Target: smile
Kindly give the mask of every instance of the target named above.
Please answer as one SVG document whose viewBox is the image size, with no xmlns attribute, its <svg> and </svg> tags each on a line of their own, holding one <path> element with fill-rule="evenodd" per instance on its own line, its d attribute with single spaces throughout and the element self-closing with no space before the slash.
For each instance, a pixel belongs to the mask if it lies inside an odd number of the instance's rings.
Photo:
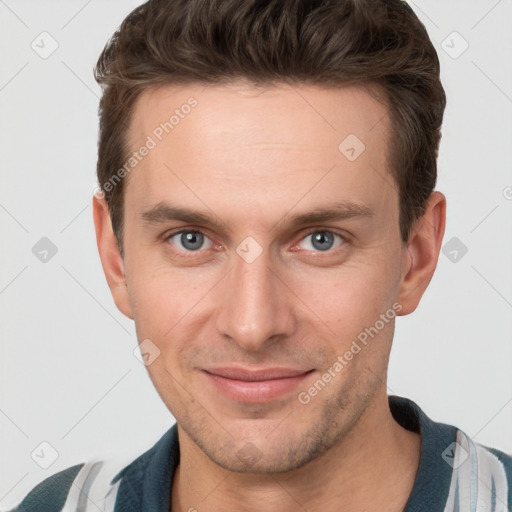
<svg viewBox="0 0 512 512">
<path fill-rule="evenodd" d="M 265 403 L 279 398 L 295 389 L 313 370 L 298 370 L 282 368 L 273 368 L 257 370 L 249 370 L 231 367 L 229 368 L 213 368 L 202 371 L 210 383 L 224 395 L 234 401 L 246 403 Z"/>
</svg>

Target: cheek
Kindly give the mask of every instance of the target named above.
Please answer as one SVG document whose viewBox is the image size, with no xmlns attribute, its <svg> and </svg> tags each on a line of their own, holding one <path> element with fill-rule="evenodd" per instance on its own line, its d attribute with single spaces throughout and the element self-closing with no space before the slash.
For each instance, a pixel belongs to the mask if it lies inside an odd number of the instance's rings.
<svg viewBox="0 0 512 512">
<path fill-rule="evenodd" d="M 347 327 L 361 325 L 370 321 L 374 321 L 394 303 L 397 292 L 397 275 L 398 269 L 395 264 L 387 265 L 376 257 L 363 261 L 351 263 L 333 269 L 313 269 L 306 271 L 299 276 L 288 276 L 289 280 L 293 283 L 290 287 L 311 311 L 336 332 L 346 332 Z"/>
<path fill-rule="evenodd" d="M 326 371 L 341 357 L 342 372 L 343 377 L 337 381 L 340 386 L 364 372 L 369 378 L 374 371 L 379 374 L 386 364 L 393 335 L 396 312 L 394 308 L 397 286 L 396 265 L 374 255 L 358 262 L 335 269 L 323 270 L 321 274 L 317 270 L 312 274 L 307 273 L 300 279 L 296 279 L 292 288 L 304 301 L 308 308 L 307 318 L 318 327 L 311 336 L 311 343 L 305 342 L 308 351 L 320 346 L 327 352 L 324 358 Z M 380 315 L 386 315 L 384 321 Z"/>
<path fill-rule="evenodd" d="M 138 262 L 134 262 L 127 270 L 127 282 L 130 293 L 130 297 L 138 314 L 138 320 L 148 324 L 150 318 L 155 326 L 165 323 L 171 324 L 179 318 L 183 316 L 201 299 L 208 287 L 211 277 L 199 270 L 173 268 L 167 263 L 162 263 L 161 259 L 157 261 L 151 261 L 151 255 Z"/>
<path fill-rule="evenodd" d="M 148 265 L 141 265 L 128 281 L 138 341 L 149 339 L 158 347 L 160 355 L 155 364 L 147 368 L 152 378 L 168 381 L 170 377 L 163 368 L 183 375 L 189 370 L 186 366 L 187 357 L 202 338 L 201 334 L 212 315 L 214 309 L 221 306 L 212 304 L 209 294 L 214 278 L 211 271 L 187 270 L 172 268 L 158 264 L 152 268 Z"/>
</svg>

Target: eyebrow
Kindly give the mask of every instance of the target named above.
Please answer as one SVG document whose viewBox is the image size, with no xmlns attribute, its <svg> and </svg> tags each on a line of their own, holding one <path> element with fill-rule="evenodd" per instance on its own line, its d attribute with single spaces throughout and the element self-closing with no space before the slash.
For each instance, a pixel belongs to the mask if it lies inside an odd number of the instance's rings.
<svg viewBox="0 0 512 512">
<path fill-rule="evenodd" d="M 376 212 L 367 206 L 350 202 L 343 201 L 324 207 L 318 207 L 308 212 L 294 215 L 286 214 L 270 229 L 274 229 L 278 225 L 287 225 L 291 228 L 297 228 L 310 224 L 345 220 L 357 218 L 369 218 L 374 216 Z M 185 223 L 196 224 L 200 224 L 213 229 L 231 231 L 231 229 L 215 215 L 209 215 L 196 210 L 174 206 L 165 202 L 161 202 L 141 213 L 141 217 L 145 225 L 156 225 L 171 221 L 181 221 Z"/>
</svg>

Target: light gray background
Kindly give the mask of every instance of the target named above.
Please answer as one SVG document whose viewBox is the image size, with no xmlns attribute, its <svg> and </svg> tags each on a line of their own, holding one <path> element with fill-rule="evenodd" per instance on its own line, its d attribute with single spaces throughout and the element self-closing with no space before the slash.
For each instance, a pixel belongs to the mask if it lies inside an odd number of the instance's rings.
<svg viewBox="0 0 512 512">
<path fill-rule="evenodd" d="M 142 366 L 132 353 L 137 343 L 132 323 L 117 311 L 105 282 L 95 244 L 90 200 L 95 184 L 97 110 L 100 91 L 91 72 L 104 43 L 139 1 L 54 1 L 0 0 L 0 130 L 2 151 L 0 197 L 1 255 L 0 278 L 1 351 L 0 426 L 0 508 L 8 508 L 20 500 L 35 484 L 54 472 L 95 457 L 134 456 L 150 447 L 174 421 L 159 398 Z M 389 393 L 413 398 L 432 419 L 457 425 L 477 441 L 512 453 L 512 174 L 512 37 L 509 29 L 512 16 L 512 0 L 418 0 L 410 3 L 426 26 L 439 53 L 448 101 L 440 153 L 438 189 L 447 195 L 448 218 L 444 244 L 456 236 L 469 250 L 454 263 L 442 253 L 436 273 L 417 312 L 398 321 L 390 368 Z M 42 237 L 48 237 L 58 248 L 57 254 L 43 264 L 31 250 Z M 46 470 L 39 467 L 30 456 L 37 447 L 41 463 L 53 453 L 42 441 L 49 443 L 59 456 Z M 52 48 L 45 30 L 60 45 L 50 57 L 43 59 L 30 47 L 34 40 L 40 52 Z M 464 40 L 470 45 L 461 55 Z"/>
</svg>

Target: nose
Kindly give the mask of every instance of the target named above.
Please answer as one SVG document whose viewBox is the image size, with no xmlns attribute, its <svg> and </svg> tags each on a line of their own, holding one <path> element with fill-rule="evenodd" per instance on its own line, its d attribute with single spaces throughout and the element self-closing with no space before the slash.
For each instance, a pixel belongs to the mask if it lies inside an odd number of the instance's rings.
<svg viewBox="0 0 512 512">
<path fill-rule="evenodd" d="M 228 337 L 246 351 L 255 352 L 260 351 L 269 344 L 274 343 L 292 333 L 294 328 L 293 303 L 291 294 L 279 273 L 277 265 L 273 265 L 268 250 L 264 250 L 254 261 L 246 260 L 235 252 L 233 258 L 233 264 L 230 271 L 217 291 L 217 328 L 221 335 Z"/>
</svg>

